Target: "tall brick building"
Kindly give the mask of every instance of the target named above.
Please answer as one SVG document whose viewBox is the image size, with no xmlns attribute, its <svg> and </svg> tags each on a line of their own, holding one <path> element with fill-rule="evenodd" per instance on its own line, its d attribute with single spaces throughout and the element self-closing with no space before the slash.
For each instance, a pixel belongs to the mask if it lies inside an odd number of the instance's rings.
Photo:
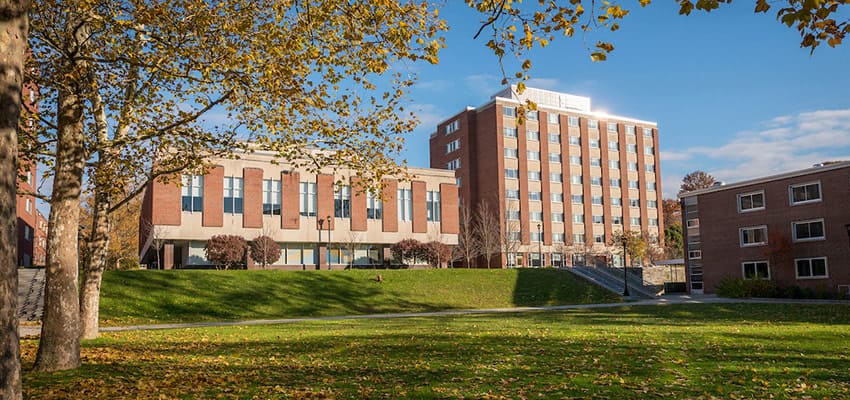
<svg viewBox="0 0 850 400">
<path fill-rule="evenodd" d="M 796 286 L 832 292 L 847 293 L 850 283 L 850 161 L 826 165 L 730 184 L 718 184 L 713 187 L 681 194 L 682 222 L 685 229 L 685 251 L 689 289 L 695 293 L 714 293 L 722 278 L 766 279 L 774 281 L 778 286 Z"/>
<path fill-rule="evenodd" d="M 354 172 L 344 170 L 332 175 L 331 171 L 317 175 L 283 164 L 273 164 L 271 153 L 257 152 L 241 155 L 241 159 L 212 159 L 214 166 L 203 175 L 184 175 L 181 182 L 166 184 L 156 181 L 145 191 L 140 222 L 140 258 L 142 263 L 152 265 L 157 259 L 154 243 L 160 240 L 162 269 L 208 265 L 204 255 L 205 241 L 214 235 L 223 234 L 239 235 L 249 240 L 261 235 L 271 236 L 281 246 L 281 257 L 272 268 L 299 269 L 327 268 L 331 266 L 381 264 L 387 259 L 389 246 L 403 239 L 415 239 L 421 242 L 439 241 L 451 245 L 457 244 L 458 222 L 457 190 L 453 173 L 449 171 L 409 168 L 414 179 L 405 182 L 390 178 L 384 180 L 383 199 L 358 189 Z M 254 267 L 249 257 L 248 267 Z"/>
<path fill-rule="evenodd" d="M 662 225 L 660 163 L 658 157 L 658 132 L 656 123 L 591 111 L 590 98 L 529 88 L 520 97 L 510 88 L 496 94 L 485 104 L 477 108 L 470 107 L 440 123 L 430 140 L 430 163 L 432 168 L 447 168 L 456 172 L 462 206 L 474 211 L 479 203 L 486 203 L 499 214 L 501 235 L 510 254 L 502 254 L 502 265 L 523 266 L 583 264 L 588 253 L 618 260 L 607 247 L 616 231 L 637 230 L 659 239 Z M 528 112 L 525 124 L 517 124 L 517 106 L 525 103 L 528 98 L 537 104 L 537 111 Z"/>
</svg>

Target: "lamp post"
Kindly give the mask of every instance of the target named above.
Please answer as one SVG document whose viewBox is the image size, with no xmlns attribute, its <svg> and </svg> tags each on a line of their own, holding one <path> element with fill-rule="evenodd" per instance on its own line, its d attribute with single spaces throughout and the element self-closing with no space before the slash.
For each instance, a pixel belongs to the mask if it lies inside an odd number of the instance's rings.
<svg viewBox="0 0 850 400">
<path fill-rule="evenodd" d="M 624 254 L 623 258 L 624 280 L 624 289 L 623 296 L 627 298 L 630 294 L 629 293 L 627 277 L 627 248 L 628 238 L 625 233 L 621 239 L 623 247 Z"/>
<path fill-rule="evenodd" d="M 538 232 L 538 250 L 539 262 L 538 266 L 541 267 L 544 265 L 542 251 L 542 228 L 540 223 L 537 224 Z"/>
<path fill-rule="evenodd" d="M 318 229 L 318 239 L 316 255 L 316 269 L 319 270 L 321 269 L 321 253 L 322 235 L 324 219 L 317 219 Z"/>
<path fill-rule="evenodd" d="M 848 236 L 849 241 L 850 239 L 850 224 L 845 224 L 845 226 Z"/>
<path fill-rule="evenodd" d="M 330 254 L 331 234 L 331 216 L 327 216 L 326 218 L 327 224 L 328 236 L 327 234 L 328 242 L 327 248 L 328 250 L 328 255 Z M 330 261 L 328 256 L 328 269 L 330 270 L 332 269 Z"/>
</svg>

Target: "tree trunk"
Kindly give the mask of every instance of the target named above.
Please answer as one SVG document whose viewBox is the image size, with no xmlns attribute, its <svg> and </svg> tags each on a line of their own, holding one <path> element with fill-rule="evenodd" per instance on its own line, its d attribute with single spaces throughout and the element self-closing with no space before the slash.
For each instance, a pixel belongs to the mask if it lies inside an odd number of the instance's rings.
<svg viewBox="0 0 850 400">
<path fill-rule="evenodd" d="M 56 160 L 52 199 L 48 225 L 45 296 L 42 330 L 35 367 L 39 371 L 52 371 L 76 368 L 80 365 L 80 323 L 78 289 L 78 255 L 79 211 L 84 159 L 83 132 L 82 120 L 83 108 L 82 97 L 63 88 L 58 96 L 58 124 L 56 148 Z"/>
<path fill-rule="evenodd" d="M 106 266 L 109 237 L 109 193 L 101 188 L 96 188 L 94 204 L 92 228 L 89 244 L 88 259 L 84 266 L 81 296 L 80 301 L 81 325 L 81 339 L 87 339 L 98 338 L 99 298 L 103 272 Z"/>
<path fill-rule="evenodd" d="M 17 309 L 17 235 L 16 203 L 17 155 L 17 132 L 22 103 L 23 69 L 27 38 L 29 1 L 14 1 L 2 0 L 0 4 L 0 83 L 3 90 L 0 94 L 0 399 L 18 400 L 22 398 L 21 369 Z"/>
</svg>

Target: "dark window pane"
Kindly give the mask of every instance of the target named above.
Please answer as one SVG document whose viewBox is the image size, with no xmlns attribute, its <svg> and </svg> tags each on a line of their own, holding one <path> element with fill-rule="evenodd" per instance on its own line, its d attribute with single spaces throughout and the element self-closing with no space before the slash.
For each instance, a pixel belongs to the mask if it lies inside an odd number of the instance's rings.
<svg viewBox="0 0 850 400">
<path fill-rule="evenodd" d="M 814 222 L 809 224 L 810 237 L 816 238 L 818 237 L 822 237 L 824 236 L 823 227 L 823 222 Z"/>
<path fill-rule="evenodd" d="M 182 211 L 192 211 L 192 198 L 189 196 L 182 196 L 182 201 L 181 203 Z"/>
<path fill-rule="evenodd" d="M 759 195 L 754 195 L 752 199 L 752 208 L 760 208 L 764 206 L 764 199 L 762 194 L 757 194 Z"/>
<path fill-rule="evenodd" d="M 810 237 L 809 234 L 809 225 L 804 223 L 800 224 L 795 224 L 795 228 L 796 236 L 798 239 L 802 239 Z"/>
<path fill-rule="evenodd" d="M 826 264 L 824 259 L 812 259 L 811 262 L 812 276 L 826 276 Z"/>
<path fill-rule="evenodd" d="M 193 202 L 192 207 L 194 212 L 200 212 L 203 210 L 202 201 L 202 197 L 194 197 L 192 198 Z"/>
<path fill-rule="evenodd" d="M 234 213 L 242 214 L 243 212 L 243 199 L 241 198 L 235 198 L 234 201 Z"/>
<path fill-rule="evenodd" d="M 809 275 L 809 267 L 808 260 L 799 260 L 796 267 L 797 269 L 797 273 L 798 277 L 808 277 Z"/>
<path fill-rule="evenodd" d="M 232 213 L 233 211 L 233 198 L 231 197 L 225 197 L 224 200 L 223 204 L 223 208 L 225 213 Z"/>
</svg>

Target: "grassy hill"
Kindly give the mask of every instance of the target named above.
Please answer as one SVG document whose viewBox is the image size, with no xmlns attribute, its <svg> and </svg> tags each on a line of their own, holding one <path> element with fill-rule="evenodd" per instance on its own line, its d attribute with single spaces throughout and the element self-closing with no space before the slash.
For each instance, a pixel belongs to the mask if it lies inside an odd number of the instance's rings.
<svg viewBox="0 0 850 400">
<path fill-rule="evenodd" d="M 597 303 L 620 301 L 619 297 L 580 279 L 565 271 L 550 269 L 476 270 L 449 269 L 445 270 L 410 270 L 290 271 L 218 271 L 196 270 L 156 271 L 112 271 L 104 274 L 100 317 L 102 326 L 172 322 L 186 322 L 281 318 L 401 312 Z M 377 274 L 383 275 L 383 283 L 376 282 Z"/>
</svg>

